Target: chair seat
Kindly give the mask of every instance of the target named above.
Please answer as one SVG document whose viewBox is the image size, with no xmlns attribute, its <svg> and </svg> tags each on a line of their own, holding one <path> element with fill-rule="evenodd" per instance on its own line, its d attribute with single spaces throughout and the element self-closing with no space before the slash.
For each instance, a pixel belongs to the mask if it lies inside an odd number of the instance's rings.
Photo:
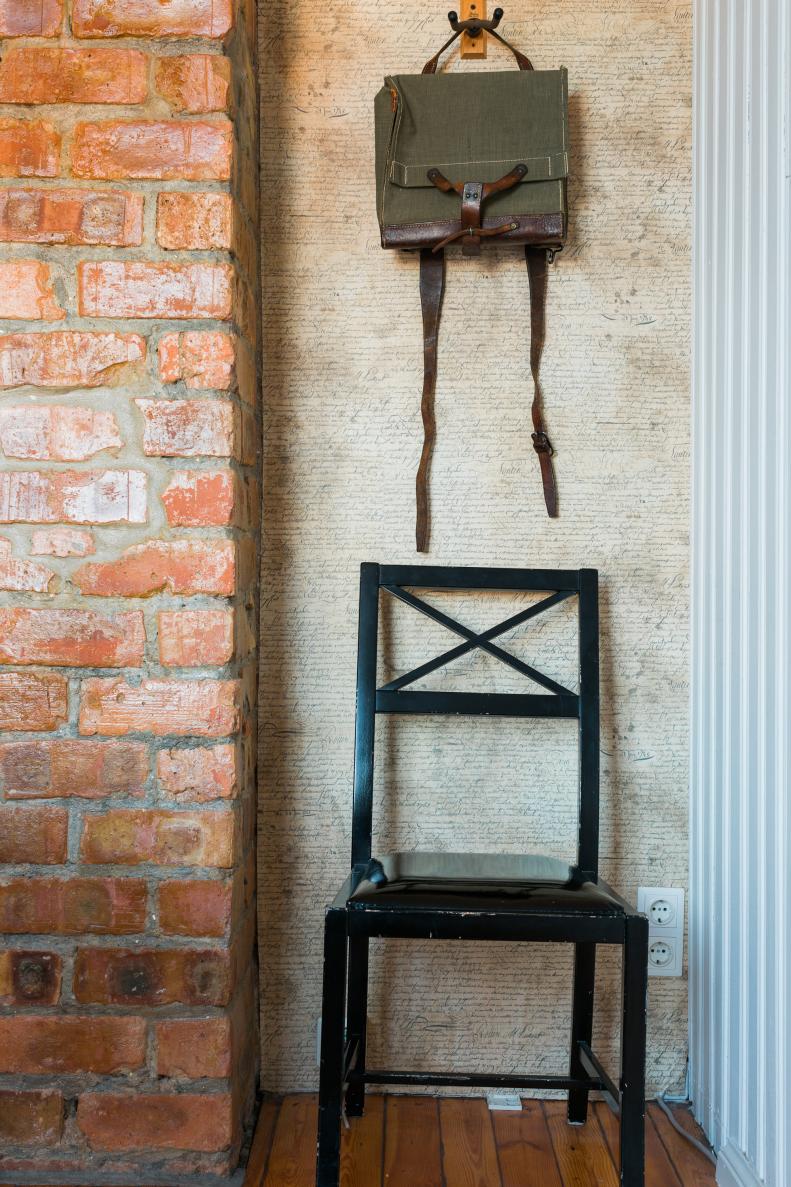
<svg viewBox="0 0 791 1187">
<path fill-rule="evenodd" d="M 575 868 L 560 860 L 540 855 L 413 852 L 395 852 L 375 860 L 349 897 L 348 905 L 351 910 L 377 909 L 508 910 L 540 912 L 556 911 L 624 915 L 625 905 L 605 883 L 584 880 Z"/>
</svg>

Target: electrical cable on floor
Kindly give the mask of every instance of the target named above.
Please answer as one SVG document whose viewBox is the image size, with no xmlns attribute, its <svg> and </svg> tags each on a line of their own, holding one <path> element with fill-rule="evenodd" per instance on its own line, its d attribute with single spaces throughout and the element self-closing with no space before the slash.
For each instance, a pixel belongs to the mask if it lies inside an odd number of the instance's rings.
<svg viewBox="0 0 791 1187">
<path fill-rule="evenodd" d="M 675 1130 L 711 1162 L 716 1166 L 716 1157 L 713 1152 L 680 1125 L 676 1120 L 671 1110 L 666 1102 L 664 1093 L 656 1098 L 656 1102 L 667 1118 Z"/>
</svg>

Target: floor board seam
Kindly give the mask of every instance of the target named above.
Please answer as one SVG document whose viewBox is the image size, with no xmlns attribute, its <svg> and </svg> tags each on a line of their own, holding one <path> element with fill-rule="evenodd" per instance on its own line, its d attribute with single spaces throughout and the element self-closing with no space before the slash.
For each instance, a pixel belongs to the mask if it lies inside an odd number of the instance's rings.
<svg viewBox="0 0 791 1187">
<path fill-rule="evenodd" d="M 685 1182 L 684 1176 L 677 1165 L 672 1151 L 663 1136 L 660 1126 L 655 1123 L 652 1116 L 651 1120 L 658 1135 L 660 1141 L 666 1152 L 671 1165 L 682 1186 Z"/>
</svg>

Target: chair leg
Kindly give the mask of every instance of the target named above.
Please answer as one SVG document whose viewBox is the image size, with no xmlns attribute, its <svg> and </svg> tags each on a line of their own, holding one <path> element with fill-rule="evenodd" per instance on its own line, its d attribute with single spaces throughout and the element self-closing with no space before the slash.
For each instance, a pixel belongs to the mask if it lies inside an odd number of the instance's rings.
<svg viewBox="0 0 791 1187">
<path fill-rule="evenodd" d="M 569 1075 L 573 1077 L 586 1076 L 586 1072 L 579 1058 L 579 1043 L 583 1041 L 591 1045 L 594 1007 L 596 943 L 576 943 L 575 948 L 571 1040 Z M 568 1121 L 572 1124 L 584 1124 L 587 1119 L 588 1089 L 571 1089 L 568 1096 Z"/>
<path fill-rule="evenodd" d="M 347 944 L 346 911 L 331 911 L 326 914 L 325 927 L 318 1125 L 316 1187 L 337 1187 L 340 1168 L 340 1134 L 345 1036 L 345 1009 Z"/>
<path fill-rule="evenodd" d="M 356 1042 L 358 1048 L 354 1067 L 359 1071 L 364 1071 L 366 1064 L 366 1038 L 368 991 L 368 970 L 369 942 L 368 937 L 353 937 L 349 941 L 348 976 L 347 1035 L 350 1046 Z M 349 1086 L 346 1093 L 346 1112 L 348 1117 L 364 1115 L 365 1085 L 360 1081 Z"/>
<path fill-rule="evenodd" d="M 645 1068 L 647 989 L 648 920 L 641 916 L 627 917 L 623 959 L 623 1011 L 621 1045 L 620 1187 L 644 1187 L 645 1145 Z"/>
</svg>

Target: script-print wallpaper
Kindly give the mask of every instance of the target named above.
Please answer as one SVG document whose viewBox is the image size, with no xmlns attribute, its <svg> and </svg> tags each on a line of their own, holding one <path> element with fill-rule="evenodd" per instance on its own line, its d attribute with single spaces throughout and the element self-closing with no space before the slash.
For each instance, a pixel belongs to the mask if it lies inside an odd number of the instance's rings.
<svg viewBox="0 0 791 1187">
<path fill-rule="evenodd" d="M 547 424 L 555 447 L 561 516 L 547 520 L 530 439 L 527 276 L 519 250 L 489 247 L 476 261 L 450 251 L 441 338 L 432 498 L 432 563 L 599 568 L 602 588 L 602 874 L 630 897 L 639 885 L 687 885 L 690 112 L 690 7 L 665 0 L 573 0 L 563 3 L 511 1 L 503 31 L 541 67 L 569 67 L 571 133 L 570 242 L 550 274 L 544 380 Z M 449 32 L 444 7 L 416 0 L 303 0 L 261 7 L 263 122 L 265 474 L 261 649 L 260 940 L 264 1087 L 275 1092 L 316 1087 L 315 1030 L 320 1007 L 322 917 L 348 868 L 358 572 L 360 561 L 414 562 L 414 475 L 421 447 L 422 337 L 415 256 L 380 250 L 375 213 L 372 103 L 385 73 L 417 71 Z M 572 852 L 576 752 L 573 726 L 566 722 L 386 720 L 377 734 L 378 847 Z M 570 956 L 562 947 L 399 943 L 373 945 L 371 1016 L 371 1063 L 427 1069 L 564 1070 L 567 1058 Z M 650 982 L 649 1079 L 651 1089 L 681 1087 L 686 1059 L 686 979 Z M 575 681 L 573 615 L 562 605 L 502 642 L 562 682 Z M 384 670 L 396 673 L 453 645 L 454 638 L 407 608 L 388 606 Z M 612 1062 L 617 1054 L 618 958 L 602 951 L 597 1045 Z M 434 677 L 443 687 L 512 688 L 520 678 L 489 658 L 472 656 Z M 507 616 L 519 599 L 464 603 L 457 594 L 442 601 L 448 612 L 481 629 Z M 493 45 L 487 62 L 463 69 L 511 69 L 513 59 Z"/>
</svg>

